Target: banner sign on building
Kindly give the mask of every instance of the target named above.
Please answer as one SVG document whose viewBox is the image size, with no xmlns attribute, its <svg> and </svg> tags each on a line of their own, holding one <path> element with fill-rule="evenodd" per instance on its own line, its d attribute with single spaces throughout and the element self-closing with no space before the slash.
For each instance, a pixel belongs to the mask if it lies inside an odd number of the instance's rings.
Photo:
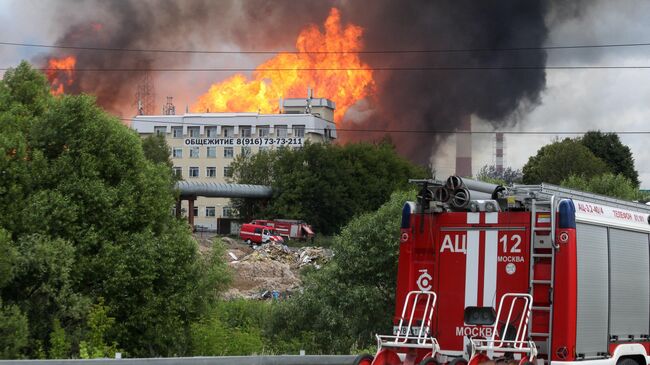
<svg viewBox="0 0 650 365">
<path fill-rule="evenodd" d="M 203 146 L 201 145 L 209 146 L 282 146 L 291 147 L 296 146 L 303 147 L 303 138 L 298 137 L 294 138 L 273 138 L 259 137 L 257 138 L 189 138 L 185 139 L 185 146 Z"/>
</svg>

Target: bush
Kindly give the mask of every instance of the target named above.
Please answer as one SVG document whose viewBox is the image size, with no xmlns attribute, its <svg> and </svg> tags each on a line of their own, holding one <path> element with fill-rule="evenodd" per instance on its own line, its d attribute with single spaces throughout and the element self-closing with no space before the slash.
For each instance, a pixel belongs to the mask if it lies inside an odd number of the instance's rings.
<svg viewBox="0 0 650 365">
<path fill-rule="evenodd" d="M 202 320 L 192 326 L 193 355 L 198 356 L 213 356 L 246 355 L 258 354 L 268 352 L 267 338 L 264 334 L 264 328 L 270 317 L 273 303 L 260 301 L 235 300 L 231 301 L 221 301 L 217 302 L 211 312 Z"/>
<path fill-rule="evenodd" d="M 294 350 L 301 347 L 312 353 L 348 353 L 353 349 L 366 348 L 375 343 L 374 333 L 391 331 L 396 283 L 401 212 L 404 202 L 415 197 L 414 192 L 399 192 L 393 194 L 388 202 L 376 211 L 358 216 L 347 224 L 336 238 L 333 246 L 334 258 L 320 270 L 310 270 L 304 281 L 304 292 L 279 305 L 274 312 L 269 334 L 285 350 Z"/>
</svg>

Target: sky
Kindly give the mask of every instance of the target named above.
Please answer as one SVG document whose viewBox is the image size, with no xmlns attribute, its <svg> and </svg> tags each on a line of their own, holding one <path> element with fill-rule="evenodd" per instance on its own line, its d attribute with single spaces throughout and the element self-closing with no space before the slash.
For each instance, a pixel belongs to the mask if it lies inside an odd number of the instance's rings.
<svg viewBox="0 0 650 365">
<path fill-rule="evenodd" d="M 617 69 L 561 70 L 545 69 L 545 85 L 529 100 L 512 99 L 522 104 L 496 116 L 481 110 L 471 115 L 473 130 L 541 131 L 550 132 L 599 130 L 615 132 L 622 131 L 650 131 L 650 69 Z M 278 39 L 273 47 L 285 49 L 291 46 L 300 29 L 309 23 L 322 23 L 329 6 L 322 6 L 323 2 L 300 2 L 307 9 L 314 8 L 315 14 L 306 14 L 304 9 L 299 9 L 288 19 L 272 8 L 290 5 L 296 2 L 268 2 L 270 16 L 261 19 L 247 8 L 246 0 L 242 4 L 228 5 L 210 15 L 218 19 L 206 29 L 184 22 L 167 33 L 156 34 L 158 48 L 168 39 L 169 48 L 202 48 L 226 50 L 246 49 L 272 36 Z M 650 2 L 638 0 L 600 1 L 550 2 L 543 17 L 547 30 L 542 46 L 646 43 L 650 41 Z M 14 0 L 0 0 L 0 42 L 55 44 L 68 34 L 70 25 L 97 18 L 109 23 L 115 18 L 111 11 L 120 1 L 111 2 L 111 6 L 98 6 L 94 1 Z M 609 48 L 546 50 L 546 66 L 650 66 L 650 46 Z M 156 81 L 157 95 L 176 95 L 176 110 L 183 110 L 213 83 L 229 75 L 210 76 L 195 73 L 180 75 L 162 74 Z M 508 167 L 521 168 L 540 147 L 566 134 L 528 135 L 506 134 L 505 162 Z M 650 135 L 620 135 L 621 141 L 631 148 L 643 188 L 650 189 L 650 154 L 646 152 Z M 427 151 L 439 177 L 443 178 L 453 172 L 455 144 L 454 137 L 435 141 L 435 145 Z M 49 51 L 42 49 L 0 45 L 0 67 L 14 67 L 22 58 L 35 62 Z M 494 163 L 494 136 L 487 134 L 478 134 L 473 136 L 473 168 L 476 172 L 482 165 Z M 376 26 L 369 15 L 359 15 L 360 2 L 343 0 L 332 2 L 340 7 L 343 17 L 351 22 L 358 22 L 367 28 Z M 271 56 L 233 55 L 225 63 L 253 68 Z M 220 64 L 220 60 L 197 57 L 184 59 L 183 67 L 197 67 Z M 367 109 L 368 100 L 361 100 L 349 113 L 348 120 L 353 121 Z M 486 95 L 486 100 L 495 91 L 483 85 L 478 87 L 476 95 Z M 371 45 L 377 33 L 374 29 L 365 29 Z M 191 18 L 193 13 L 179 6 L 179 18 L 185 14 Z M 214 36 L 206 36 L 205 30 L 215 27 Z M 371 9 L 367 12 L 381 14 L 381 10 Z M 455 42 L 454 47 L 463 48 L 464 44 Z M 167 6 L 175 1 L 159 1 Z M 438 21 L 445 21 L 442 13 Z M 134 22 L 143 19 L 134 16 Z"/>
</svg>

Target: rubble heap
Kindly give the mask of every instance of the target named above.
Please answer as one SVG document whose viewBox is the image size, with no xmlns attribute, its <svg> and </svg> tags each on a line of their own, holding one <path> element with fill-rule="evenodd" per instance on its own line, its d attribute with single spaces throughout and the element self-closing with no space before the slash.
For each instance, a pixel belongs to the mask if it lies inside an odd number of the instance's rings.
<svg viewBox="0 0 650 365">
<path fill-rule="evenodd" d="M 227 249 L 227 257 L 233 270 L 233 285 L 224 295 L 228 298 L 264 299 L 276 296 L 286 296 L 299 289 L 301 282 L 299 274 L 299 269 L 309 266 L 319 269 L 330 260 L 333 254 L 331 250 L 318 247 L 304 247 L 297 249 L 291 248 L 281 244 L 269 243 L 257 247 L 251 252 L 242 254 L 243 250 L 232 248 Z"/>
</svg>

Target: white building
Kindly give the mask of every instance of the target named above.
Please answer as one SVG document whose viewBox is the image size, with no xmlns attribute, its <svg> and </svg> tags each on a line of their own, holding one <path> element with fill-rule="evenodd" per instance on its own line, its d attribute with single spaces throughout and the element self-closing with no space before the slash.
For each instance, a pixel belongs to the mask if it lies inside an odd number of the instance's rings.
<svg viewBox="0 0 650 365">
<path fill-rule="evenodd" d="M 329 142 L 336 138 L 336 127 L 333 121 L 334 103 L 327 99 L 284 99 L 282 114 L 234 113 L 210 113 L 175 115 L 139 115 L 134 118 L 131 127 L 144 137 L 154 134 L 164 135 L 170 148 L 174 171 L 184 180 L 202 182 L 224 183 L 231 174 L 230 164 L 237 155 L 242 154 L 256 153 L 262 150 L 281 147 L 292 148 L 301 148 L 307 140 L 314 142 Z M 217 217 L 232 217 L 234 213 L 231 207 L 229 199 L 198 197 L 194 205 L 194 225 L 217 229 Z M 186 212 L 188 208 L 187 202 L 183 202 L 182 209 Z"/>
</svg>

